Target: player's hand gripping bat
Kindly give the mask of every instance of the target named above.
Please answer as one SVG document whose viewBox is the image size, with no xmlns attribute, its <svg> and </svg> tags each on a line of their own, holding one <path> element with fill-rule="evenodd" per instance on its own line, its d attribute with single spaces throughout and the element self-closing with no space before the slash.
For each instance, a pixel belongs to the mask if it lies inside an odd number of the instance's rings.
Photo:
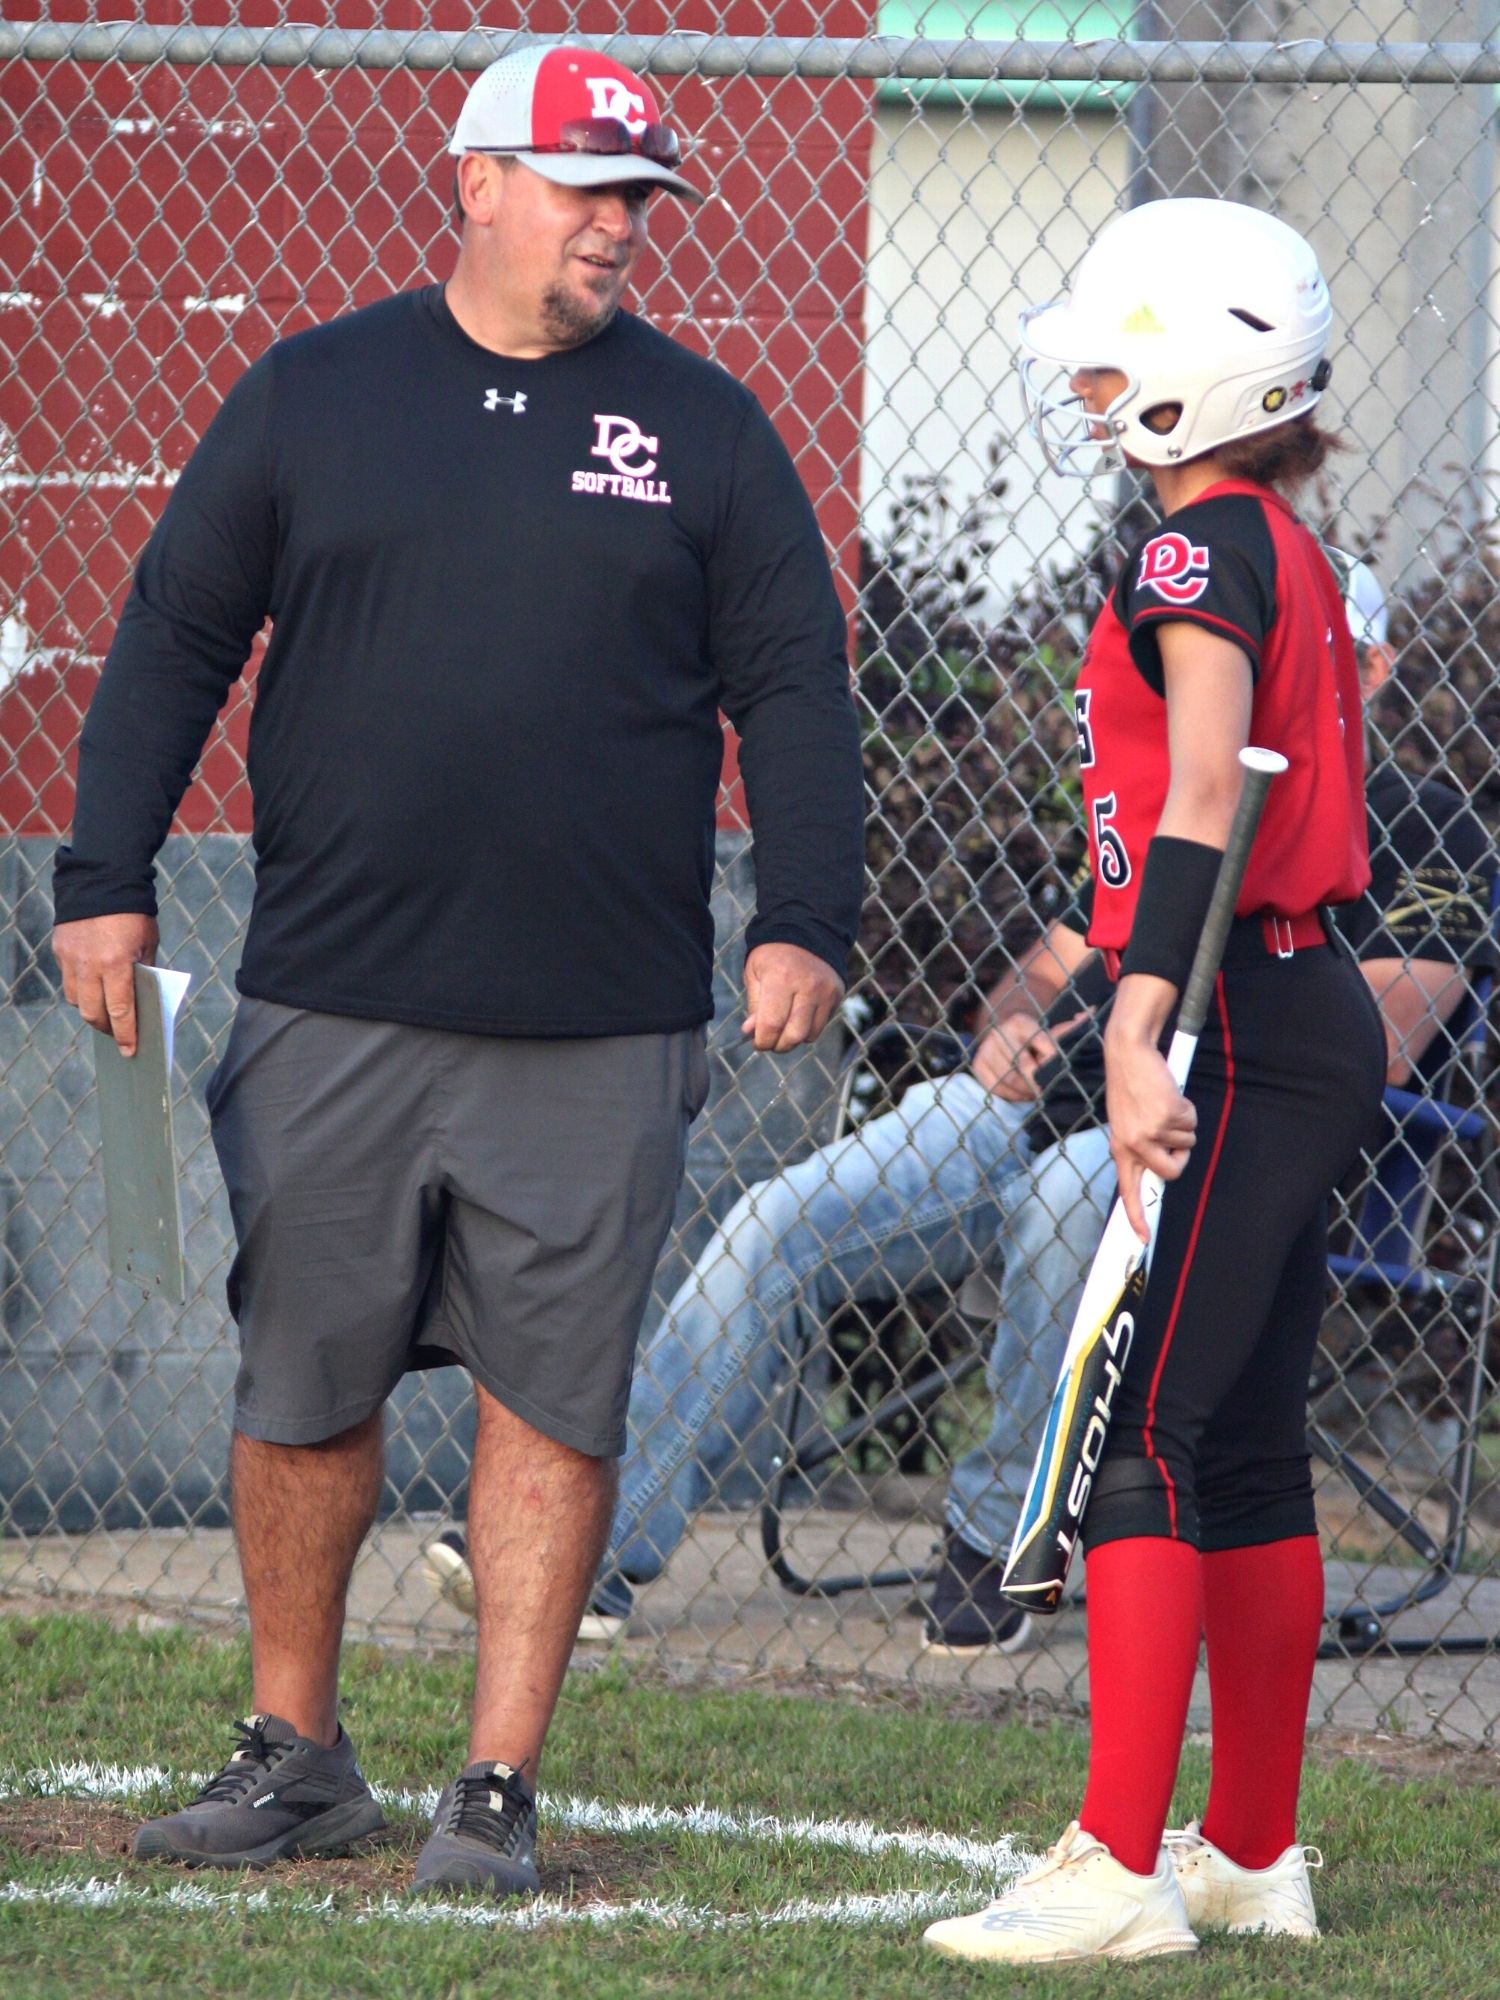
<svg viewBox="0 0 1500 2000">
<path fill-rule="evenodd" d="M 1056 1610 L 1106 1438 L 1116 1394 L 1126 1364 L 1155 1242 L 1163 1190 L 1161 1177 L 1147 1172 L 1140 1190 L 1150 1236 L 1143 1245 L 1118 1198 L 1113 1205 L 1076 1313 L 1002 1581 L 1002 1591 L 1011 1603 L 1042 1614 Z M 1277 752 L 1248 747 L 1240 753 L 1244 782 L 1166 1059 L 1177 1087 L 1184 1088 L 1204 1022 L 1265 797 L 1272 779 L 1287 769 L 1287 760 Z"/>
</svg>

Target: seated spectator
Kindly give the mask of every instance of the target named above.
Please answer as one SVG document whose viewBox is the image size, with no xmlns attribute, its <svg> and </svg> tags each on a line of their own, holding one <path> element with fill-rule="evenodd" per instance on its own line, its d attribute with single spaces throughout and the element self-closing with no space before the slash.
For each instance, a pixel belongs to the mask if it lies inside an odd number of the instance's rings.
<svg viewBox="0 0 1500 2000">
<path fill-rule="evenodd" d="M 1115 1190 L 1102 1112 L 1103 1069 L 1098 1014 L 1110 990 L 1087 940 L 1088 888 L 986 999 L 987 1022 L 968 1071 L 909 1087 L 898 1106 L 750 1189 L 726 1216 L 640 1353 L 629 1407 L 630 1438 L 610 1544 L 579 1639 L 610 1640 L 626 1626 L 636 1585 L 654 1579 L 730 1470 L 746 1463 L 767 1483 L 786 1444 L 776 1421 L 788 1367 L 845 1304 L 888 1306 L 904 1296 L 952 1296 L 987 1263 L 994 1268 L 1000 1305 L 988 1369 L 995 1410 L 989 1437 L 954 1465 L 946 1500 L 944 1545 L 926 1606 L 927 1646 L 955 1654 L 1025 1645 L 1032 1621 L 999 1597 L 999 1581 L 1079 1292 Z M 1366 787 L 1373 881 L 1361 902 L 1335 913 L 1339 933 L 1358 959 L 1385 1018 L 1391 1083 L 1431 1082 L 1451 1049 L 1443 1028 L 1490 959 L 1490 839 L 1461 796 L 1442 781 L 1410 779 L 1389 757 L 1376 763 Z M 1393 665 L 1383 593 L 1368 566 L 1340 559 L 1366 701 L 1389 680 Z M 429 1575 L 451 1602 L 473 1604 L 461 1529 L 447 1528 L 426 1550 Z"/>
</svg>

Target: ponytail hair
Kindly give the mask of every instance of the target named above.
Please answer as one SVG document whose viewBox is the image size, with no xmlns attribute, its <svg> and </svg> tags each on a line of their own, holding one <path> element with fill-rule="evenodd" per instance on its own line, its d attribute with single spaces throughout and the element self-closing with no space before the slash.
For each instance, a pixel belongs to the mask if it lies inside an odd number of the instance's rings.
<svg viewBox="0 0 1500 2000">
<path fill-rule="evenodd" d="M 1321 471 L 1331 455 L 1346 448 L 1341 435 L 1322 429 L 1312 411 L 1274 427 L 1216 448 L 1213 455 L 1227 476 L 1286 492 L 1299 488 Z"/>
</svg>

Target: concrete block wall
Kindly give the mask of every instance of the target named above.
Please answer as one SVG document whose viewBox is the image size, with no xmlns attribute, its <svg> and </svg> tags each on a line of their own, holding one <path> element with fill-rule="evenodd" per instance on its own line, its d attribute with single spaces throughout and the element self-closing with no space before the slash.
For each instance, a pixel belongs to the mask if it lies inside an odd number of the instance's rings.
<svg viewBox="0 0 1500 2000">
<path fill-rule="evenodd" d="M 155 1525 L 220 1525 L 227 1517 L 225 1473 L 237 1346 L 223 1291 L 233 1247 L 228 1213 L 202 1097 L 233 1015 L 233 976 L 253 884 L 247 842 L 236 836 L 172 837 L 162 853 L 162 960 L 194 975 L 178 1029 L 175 1116 L 189 1274 L 187 1303 L 170 1309 L 109 1277 L 89 1035 L 63 1003 L 49 950 L 51 840 L 0 840 L 0 1441 L 0 1529 L 19 1534 Z M 720 833 L 714 903 L 718 939 L 709 1105 L 694 1129 L 676 1227 L 656 1276 L 653 1321 L 721 1215 L 745 1186 L 829 1135 L 837 1029 L 816 1050 L 787 1060 L 758 1056 L 742 1043 L 741 932 L 753 906 L 753 870 L 747 835 Z M 427 1511 L 462 1506 L 472 1434 L 472 1405 L 466 1374 L 447 1368 L 406 1379 L 391 1402 L 386 1510 Z"/>
</svg>

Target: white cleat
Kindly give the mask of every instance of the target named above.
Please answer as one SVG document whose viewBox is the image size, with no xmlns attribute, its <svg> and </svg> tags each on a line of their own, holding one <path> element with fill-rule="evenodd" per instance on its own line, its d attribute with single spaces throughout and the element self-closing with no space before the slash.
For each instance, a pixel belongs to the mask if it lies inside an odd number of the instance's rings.
<svg viewBox="0 0 1500 2000">
<path fill-rule="evenodd" d="M 1041 1864 L 984 1911 L 935 1923 L 924 1934 L 924 1943 L 951 1957 L 1023 1964 L 1058 1963 L 1094 1959 L 1130 1959 L 1191 1952 L 1198 1947 L 1171 1864 L 1164 1852 L 1152 1876 L 1137 1875 L 1123 1867 L 1103 1845 L 1074 1821 Z"/>
<path fill-rule="evenodd" d="M 1310 1869 L 1323 1867 L 1323 1857 L 1317 1849 L 1290 1845 L 1272 1865 L 1258 1870 L 1243 1869 L 1203 1836 L 1196 1821 L 1183 1830 L 1168 1830 L 1164 1837 L 1164 1852 L 1170 1857 L 1191 1923 L 1197 1928 L 1226 1928 L 1232 1933 L 1317 1938 L 1319 1933 L 1309 1877 Z"/>
</svg>

